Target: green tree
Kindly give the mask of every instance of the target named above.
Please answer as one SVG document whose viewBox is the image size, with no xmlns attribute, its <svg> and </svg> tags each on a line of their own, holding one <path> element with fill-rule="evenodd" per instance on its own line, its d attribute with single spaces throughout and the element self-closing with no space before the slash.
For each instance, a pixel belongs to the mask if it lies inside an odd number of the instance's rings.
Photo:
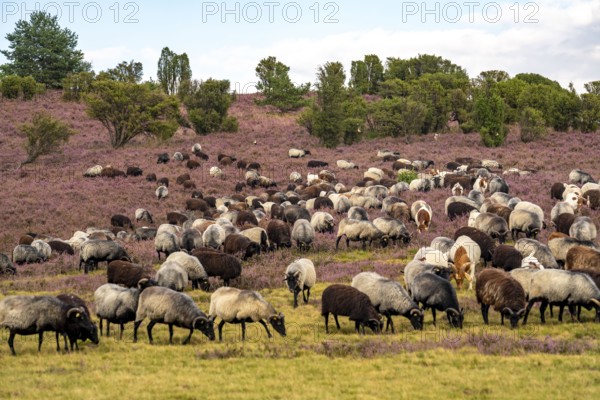
<svg viewBox="0 0 600 400">
<path fill-rule="evenodd" d="M 360 94 L 374 94 L 378 92 L 380 84 L 383 81 L 384 69 L 380 59 L 377 55 L 365 55 L 364 60 L 352 61 L 350 75 L 349 86 Z"/>
<path fill-rule="evenodd" d="M 39 112 L 33 115 L 32 124 L 25 124 L 20 127 L 20 131 L 26 136 L 25 148 L 27 153 L 27 159 L 20 164 L 20 166 L 34 162 L 40 156 L 49 154 L 57 149 L 61 144 L 66 143 L 75 132 L 68 125 L 45 112 Z"/>
<path fill-rule="evenodd" d="M 344 85 L 346 77 L 343 66 L 340 62 L 328 62 L 324 65 L 319 67 L 317 74 L 318 82 L 315 84 L 317 89 L 313 112 L 312 131 L 314 135 L 318 137 L 323 145 L 330 148 L 335 148 L 342 141 L 344 134 L 344 121 L 346 118 L 344 111 L 344 102 L 347 96 L 347 91 Z"/>
<path fill-rule="evenodd" d="M 256 100 L 256 104 L 266 104 L 274 106 L 284 112 L 298 109 L 308 104 L 304 97 L 308 92 L 310 88 L 310 83 L 295 86 L 291 81 L 288 74 L 290 68 L 276 59 L 275 57 L 271 56 L 260 61 L 255 70 L 257 76 L 259 80 L 256 86 L 265 98 L 262 100 Z"/>
<path fill-rule="evenodd" d="M 170 95 L 179 94 L 181 99 L 189 92 L 192 73 L 187 54 L 183 53 L 179 55 L 170 50 L 168 47 L 164 47 L 161 52 L 161 55 L 158 62 L 157 78 L 160 85 L 164 92 Z"/>
<path fill-rule="evenodd" d="M 1 67 L 5 74 L 13 74 L 21 76 L 32 76 L 36 82 L 42 83 L 50 87 L 61 88 L 62 80 L 70 73 L 75 73 L 91 70 L 91 65 L 84 61 L 82 52 L 76 49 L 78 36 L 67 28 L 62 29 L 59 25 L 57 16 L 52 16 L 48 13 L 36 11 L 31 14 L 30 21 L 20 20 L 16 23 L 15 31 L 6 35 L 6 39 L 9 43 L 9 49 L 0 51 L 6 57 L 9 62 Z"/>
<path fill-rule="evenodd" d="M 160 91 L 150 89 L 148 85 L 108 80 L 100 80 L 93 83 L 91 92 L 84 97 L 88 107 L 87 112 L 90 117 L 99 120 L 107 130 L 111 144 L 115 149 L 123 146 L 135 137 L 143 133 L 154 136 L 161 140 L 166 140 L 174 134 L 178 127 L 177 120 L 179 113 L 179 103 L 175 97 L 166 95 Z"/>
<path fill-rule="evenodd" d="M 422 133 L 438 132 L 443 130 L 446 126 L 449 116 L 450 109 L 446 91 L 440 82 L 434 75 L 426 74 L 417 79 L 412 81 L 412 85 L 410 98 L 422 104 L 426 107 L 426 114 L 424 122 L 422 126 Z"/>
<path fill-rule="evenodd" d="M 68 101 L 77 101 L 81 100 L 82 96 L 90 91 L 95 78 L 95 72 L 81 72 L 74 74 L 70 74 L 65 78 L 63 80 L 62 84 L 63 90 L 63 94 L 62 99 Z"/>
<path fill-rule="evenodd" d="M 500 146 L 504 143 L 508 130 L 504 123 L 504 102 L 500 96 L 496 93 L 492 93 L 487 95 L 483 95 L 476 99 L 474 106 L 474 120 L 483 142 L 486 147 L 496 147 Z"/>
<path fill-rule="evenodd" d="M 444 58 L 438 56 L 425 54 L 420 55 L 409 59 L 401 59 L 391 57 L 387 59 L 386 65 L 385 78 L 388 79 L 398 78 L 404 80 L 418 79 L 421 75 L 428 74 L 442 73 L 447 74 L 459 74 L 467 76 L 466 71 L 461 67 Z"/>
<path fill-rule="evenodd" d="M 193 81 L 190 88 L 191 92 L 186 98 L 185 103 L 188 109 L 188 116 L 197 134 L 206 134 L 226 129 L 236 131 L 237 125 L 232 118 L 234 117 L 228 117 L 228 110 L 233 101 L 234 97 L 230 92 L 230 82 L 227 80 L 221 80 L 209 79 L 202 82 Z"/>
<path fill-rule="evenodd" d="M 541 111 L 531 107 L 527 107 L 523 109 L 519 123 L 520 127 L 521 141 L 527 143 L 543 138 L 547 134 L 546 122 Z"/>
<path fill-rule="evenodd" d="M 143 75 L 143 66 L 141 62 L 135 62 L 134 60 L 128 61 L 123 61 L 114 68 L 108 69 L 106 72 L 108 78 L 114 80 L 121 82 L 136 83 L 140 83 L 142 79 Z"/>
<path fill-rule="evenodd" d="M 424 104 L 409 98 L 387 98 L 370 104 L 370 108 L 371 112 L 368 119 L 370 130 L 380 136 L 404 137 L 408 143 L 409 136 L 421 133 L 427 117 L 427 108 Z"/>
</svg>

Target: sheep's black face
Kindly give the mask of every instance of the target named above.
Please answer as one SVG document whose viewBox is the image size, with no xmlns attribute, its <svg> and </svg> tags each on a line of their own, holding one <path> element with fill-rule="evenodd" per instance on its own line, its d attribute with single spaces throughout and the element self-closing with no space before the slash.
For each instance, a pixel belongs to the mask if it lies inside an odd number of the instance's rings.
<svg viewBox="0 0 600 400">
<path fill-rule="evenodd" d="M 382 238 L 380 243 L 382 248 L 386 248 L 388 246 L 389 242 L 389 238 L 386 236 Z"/>
<path fill-rule="evenodd" d="M 269 322 L 272 326 L 274 330 L 284 337 L 286 336 L 285 319 L 284 315 L 281 312 L 280 314 L 269 317 Z"/>
<path fill-rule="evenodd" d="M 517 312 L 515 312 L 510 309 L 506 308 L 501 312 L 505 315 L 504 316 L 508 318 L 510 322 L 511 329 L 514 329 L 518 327 L 518 321 L 523 317 L 525 310 L 526 309 L 523 309 Z"/>
<path fill-rule="evenodd" d="M 199 318 L 195 321 L 194 326 L 194 328 L 200 331 L 212 341 L 216 340 L 215 339 L 214 326 L 214 321 L 212 317 L 207 318 L 209 319 L 203 318 Z"/>
<path fill-rule="evenodd" d="M 90 320 L 86 313 L 79 311 L 72 312 L 70 311 L 67 317 L 67 324 L 69 332 L 75 332 L 77 337 L 82 340 L 91 340 L 95 345 L 99 343 L 98 333 L 98 329 L 96 325 Z"/>
<path fill-rule="evenodd" d="M 378 333 L 382 331 L 383 329 L 384 324 L 382 320 L 378 319 L 369 319 L 366 324 L 374 333 Z"/>
<path fill-rule="evenodd" d="M 409 320 L 410 320 L 411 324 L 415 330 L 421 330 L 423 329 L 424 321 L 424 314 L 418 310 L 414 309 L 413 309 L 408 316 Z"/>
<path fill-rule="evenodd" d="M 463 328 L 464 316 L 464 312 L 454 313 L 456 312 L 448 312 L 447 314 L 448 320 L 450 324 L 452 327 L 461 329 Z"/>
<path fill-rule="evenodd" d="M 201 279 L 199 283 L 199 285 L 200 289 L 206 292 L 208 292 L 210 288 L 210 283 L 208 279 Z"/>
<path fill-rule="evenodd" d="M 401 237 L 402 242 L 405 244 L 409 244 L 411 240 L 411 237 L 409 233 L 403 233 Z"/>
<path fill-rule="evenodd" d="M 285 278 L 288 288 L 291 293 L 293 293 L 300 290 L 300 288 L 298 288 L 298 276 L 291 273 L 285 276 L 287 277 Z"/>
</svg>

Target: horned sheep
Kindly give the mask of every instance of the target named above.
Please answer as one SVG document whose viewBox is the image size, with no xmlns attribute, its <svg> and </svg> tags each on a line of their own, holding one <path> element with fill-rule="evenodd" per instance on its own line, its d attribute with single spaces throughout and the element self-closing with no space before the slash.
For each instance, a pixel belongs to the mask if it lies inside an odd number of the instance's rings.
<svg viewBox="0 0 600 400">
<path fill-rule="evenodd" d="M 383 323 L 380 315 L 375 308 L 367 295 L 354 287 L 340 284 L 335 284 L 327 287 L 322 294 L 321 315 L 324 316 L 326 333 L 329 333 L 328 325 L 329 319 L 329 314 L 333 315 L 338 330 L 341 329 L 338 320 L 338 316 L 348 316 L 350 320 L 355 322 L 355 332 L 360 333 L 362 327 L 362 334 L 364 335 L 366 326 L 376 333 L 380 332 L 383 327 Z"/>
<path fill-rule="evenodd" d="M 431 308 L 434 326 L 436 323 L 436 310 L 446 312 L 449 323 L 453 327 L 462 329 L 464 318 L 464 308 L 460 309 L 455 289 L 448 280 L 441 277 L 430 272 L 425 272 L 416 276 L 413 281 L 412 288 L 412 297 L 417 304 L 421 303 L 424 309 Z"/>
<path fill-rule="evenodd" d="M 488 315 L 489 309 L 492 305 L 494 310 L 501 313 L 501 324 L 503 325 L 505 316 L 509 317 L 511 329 L 516 328 L 519 320 L 525 312 L 526 302 L 525 293 L 523 288 L 519 282 L 508 273 L 504 271 L 495 269 L 486 269 L 477 275 L 476 292 L 477 301 L 481 306 L 481 310 L 484 322 L 487 326 L 489 324 Z"/>
<path fill-rule="evenodd" d="M 367 242 L 368 240 L 370 246 L 374 240 L 379 240 L 382 247 L 386 247 L 388 243 L 388 237 L 371 222 L 369 221 L 362 221 L 352 220 L 345 218 L 339 223 L 336 242 L 336 250 L 338 249 L 339 243 L 342 237 L 346 236 L 346 244 L 348 249 L 350 241 L 362 241 L 363 245 L 363 249 L 366 248 Z"/>
</svg>

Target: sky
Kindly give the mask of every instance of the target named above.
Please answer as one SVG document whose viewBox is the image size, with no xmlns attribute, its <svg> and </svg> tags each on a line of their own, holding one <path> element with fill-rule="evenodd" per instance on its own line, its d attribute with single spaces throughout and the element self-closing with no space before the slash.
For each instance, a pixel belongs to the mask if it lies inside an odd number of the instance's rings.
<svg viewBox="0 0 600 400">
<path fill-rule="evenodd" d="M 558 82 L 565 88 L 572 81 L 579 93 L 584 91 L 583 83 L 600 79 L 600 0 L 476 1 L 383 1 L 288 1 L 284 0 L 232 1 L 90 1 L 10 1 L 0 0 L 0 49 L 8 49 L 6 34 L 12 32 L 18 19 L 27 19 L 32 10 L 41 9 L 58 16 L 60 25 L 78 33 L 78 47 L 97 72 L 113 67 L 123 60 L 143 62 L 145 79 L 155 78 L 161 48 L 168 47 L 176 53 L 188 53 L 194 79 L 229 79 L 234 90 L 242 93 L 255 91 L 255 67 L 262 58 L 273 56 L 290 67 L 290 77 L 295 83 L 315 82 L 317 67 L 329 61 L 342 61 L 348 75 L 352 60 L 362 59 L 367 54 L 377 54 L 383 62 L 389 57 L 408 58 L 423 54 L 434 54 L 450 60 L 466 69 L 472 79 L 482 71 L 495 69 L 507 71 L 511 76 L 525 72 L 538 73 Z M 0 54 L 0 64 L 7 60 Z"/>
</svg>

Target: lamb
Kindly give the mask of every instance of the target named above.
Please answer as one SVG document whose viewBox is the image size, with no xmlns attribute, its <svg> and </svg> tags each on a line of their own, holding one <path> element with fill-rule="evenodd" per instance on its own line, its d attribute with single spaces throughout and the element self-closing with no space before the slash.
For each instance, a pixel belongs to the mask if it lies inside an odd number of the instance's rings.
<svg viewBox="0 0 600 400">
<path fill-rule="evenodd" d="M 436 324 L 436 310 L 445 311 L 449 322 L 452 327 L 458 328 L 462 329 L 464 318 L 464 308 L 460 309 L 455 289 L 448 280 L 441 277 L 430 272 L 425 272 L 416 276 L 413 281 L 412 288 L 412 295 L 416 304 L 422 303 L 424 309 L 431 308 L 432 312 L 434 327 Z"/>
<path fill-rule="evenodd" d="M 13 262 L 18 265 L 21 265 L 25 263 L 40 263 L 45 261 L 44 255 L 39 252 L 36 248 L 30 245 L 17 245 L 13 250 Z"/>
<path fill-rule="evenodd" d="M 476 291 L 477 301 L 481 306 L 481 311 L 485 325 L 489 325 L 488 314 L 490 306 L 493 306 L 494 310 L 501 313 L 501 325 L 504 325 L 504 320 L 505 314 L 510 320 L 511 329 L 517 328 L 519 320 L 525 312 L 526 302 L 525 293 L 523 288 L 519 282 L 508 273 L 504 271 L 495 269 L 486 269 L 477 275 Z"/>
<path fill-rule="evenodd" d="M 291 236 L 292 241 L 296 242 L 297 247 L 301 250 L 309 250 L 315 237 L 315 232 L 310 222 L 304 219 L 298 219 L 294 224 L 292 229 Z"/>
<path fill-rule="evenodd" d="M 409 296 L 405 289 L 399 283 L 389 279 L 385 278 L 374 272 L 362 272 L 354 277 L 351 286 L 366 294 L 377 311 L 382 314 L 387 318 L 386 327 L 386 331 L 391 327 L 392 333 L 394 333 L 394 328 L 392 315 L 401 315 L 407 318 L 415 330 L 422 330 L 423 326 L 423 313 Z"/>
<path fill-rule="evenodd" d="M 180 251 L 180 247 L 179 242 L 177 238 L 173 233 L 169 232 L 158 232 L 155 237 L 155 251 L 156 249 L 158 259 L 160 260 L 160 253 L 164 253 L 166 257 L 175 252 Z"/>
<path fill-rule="evenodd" d="M 158 286 L 167 287 L 176 291 L 182 292 L 187 286 L 188 280 L 188 276 L 182 265 L 174 261 L 165 261 L 155 275 L 155 280 L 158 284 Z"/>
<path fill-rule="evenodd" d="M 277 313 L 274 307 L 265 300 L 258 292 L 249 290 L 244 290 L 228 287 L 221 287 L 214 292 L 211 296 L 210 308 L 209 315 L 214 318 L 218 316 L 221 320 L 218 326 L 219 334 L 219 341 L 222 341 L 222 329 L 225 323 L 230 323 L 235 324 L 240 323 L 242 327 L 242 340 L 245 340 L 245 323 L 259 322 L 265 329 L 269 338 L 273 338 L 268 328 L 265 320 L 269 322 L 275 331 L 284 337 L 286 336 L 285 321 L 285 316 L 281 313 Z"/>
<path fill-rule="evenodd" d="M 119 284 L 129 288 L 137 288 L 141 281 L 144 280 L 144 282 L 152 280 L 152 269 L 148 267 L 144 267 L 130 262 L 118 260 L 114 260 L 109 263 L 107 267 L 107 283 Z M 156 284 L 155 282 L 151 282 L 149 283 Z"/>
<path fill-rule="evenodd" d="M 0 327 L 9 329 L 8 344 L 12 355 L 16 355 L 14 341 L 16 334 L 23 335 L 29 335 L 38 334 L 38 353 L 41 349 L 44 331 L 53 331 L 63 336 L 65 348 L 68 352 L 67 341 L 68 332 L 78 332 L 93 339 L 95 326 L 91 322 L 89 318 L 81 307 L 73 307 L 53 296 L 23 296 L 8 296 L 0 301 Z M 57 339 L 57 351 L 61 350 Z M 97 344 L 97 334 L 94 340 Z"/>
<path fill-rule="evenodd" d="M 326 212 L 321 211 L 317 211 L 312 215 L 310 223 L 313 228 L 315 232 L 324 233 L 328 232 L 329 233 L 333 233 L 334 227 L 334 220 L 332 215 Z"/>
<path fill-rule="evenodd" d="M 294 297 L 293 305 L 296 309 L 298 306 L 298 294 L 302 292 L 304 303 L 308 303 L 310 295 L 310 289 L 316 284 L 316 274 L 314 265 L 312 261 L 306 258 L 302 258 L 296 260 L 287 266 L 284 277 L 284 280 L 287 284 L 288 288 Z"/>
<path fill-rule="evenodd" d="M 292 242 L 291 237 L 291 233 L 289 225 L 282 221 L 274 219 L 268 222 L 266 229 L 267 234 L 270 242 L 278 249 L 284 247 L 291 248 Z"/>
<path fill-rule="evenodd" d="M 559 268 L 558 264 L 551 251 L 549 247 L 541 243 L 534 239 L 521 238 L 516 242 L 514 247 L 525 257 L 528 255 L 531 255 L 537 259 L 546 268 Z"/>
<path fill-rule="evenodd" d="M 167 258 L 165 262 L 174 262 L 180 265 L 187 275 L 187 277 L 192 283 L 192 289 L 197 289 L 199 288 L 205 291 L 209 291 L 208 275 L 198 258 L 181 251 L 170 254 Z"/>
<path fill-rule="evenodd" d="M 305 150 L 292 148 L 290 150 L 289 148 L 288 154 L 290 158 L 301 158 L 306 156 L 307 155 L 311 155 L 311 153 L 309 150 L 303 149 Z"/>
<path fill-rule="evenodd" d="M 156 189 L 155 194 L 158 200 L 164 199 L 164 198 L 168 196 L 169 192 L 167 187 L 163 185 L 161 185 Z"/>
<path fill-rule="evenodd" d="M 362 334 L 365 335 L 365 326 L 369 327 L 374 333 L 379 333 L 383 327 L 383 323 L 379 314 L 366 294 L 351 286 L 335 284 L 327 287 L 322 294 L 322 298 L 321 313 L 325 320 L 325 325 L 326 333 L 329 333 L 328 326 L 329 314 L 332 313 L 338 329 L 341 329 L 338 320 L 338 315 L 348 316 L 351 321 L 355 321 L 355 332 L 360 333 L 362 327 Z"/>
<path fill-rule="evenodd" d="M 573 169 L 569 174 L 569 182 L 573 184 L 584 184 L 590 182 L 596 182 L 589 173 L 583 171 L 579 169 Z"/>
<path fill-rule="evenodd" d="M 199 330 L 212 341 L 215 341 L 214 326 L 214 318 L 206 316 L 198 307 L 191 297 L 186 294 L 180 293 L 164 287 L 153 287 L 146 290 L 139 296 L 134 325 L 134 335 L 133 342 L 137 343 L 137 332 L 144 319 L 148 318 L 150 321 L 147 328 L 149 343 L 153 345 L 152 329 L 156 323 L 160 323 L 167 324 L 169 328 L 169 343 L 172 344 L 173 332 L 173 326 L 189 329 L 189 334 L 182 344 L 188 344 L 195 329 Z"/>
<path fill-rule="evenodd" d="M 580 216 L 575 218 L 575 219 L 569 230 L 569 236 L 581 241 L 595 241 L 597 234 L 597 230 L 596 226 L 590 217 L 584 216 Z"/>
<path fill-rule="evenodd" d="M 530 289 L 529 299 L 523 323 L 525 326 L 530 310 L 535 302 L 541 301 L 540 312 L 541 323 L 545 323 L 545 311 L 548 305 L 569 305 L 572 316 L 575 313 L 571 306 L 581 305 L 587 307 L 592 306 L 596 308 L 596 320 L 600 322 L 600 290 L 588 275 L 574 272 L 552 269 L 543 269 L 532 275 Z M 559 315 L 559 321 L 562 321 L 562 306 Z"/>
<path fill-rule="evenodd" d="M 584 246 L 573 246 L 566 252 L 565 270 L 582 269 L 593 270 L 600 271 L 600 251 Z"/>
<path fill-rule="evenodd" d="M 380 217 L 373 220 L 373 225 L 374 225 L 392 240 L 395 245 L 399 240 L 404 244 L 410 243 L 411 239 L 411 235 L 405 225 L 401 220 L 387 217 Z"/>
<path fill-rule="evenodd" d="M 451 249 L 449 259 L 453 260 L 453 276 L 456 281 L 458 290 L 462 287 L 463 282 L 466 278 L 469 282 L 469 290 L 472 290 L 475 273 L 475 269 L 481 257 L 481 249 L 477 243 L 468 236 L 459 236 Z"/>
<path fill-rule="evenodd" d="M 524 232 L 527 238 L 536 238 L 542 228 L 542 221 L 539 216 L 539 215 L 527 210 L 518 210 L 514 209 L 510 215 L 509 222 L 509 226 L 513 240 L 516 241 L 520 232 Z"/>
<path fill-rule="evenodd" d="M 430 206 L 426 202 L 422 200 L 416 200 L 411 206 L 411 218 L 416 222 L 418 231 L 419 232 L 427 231 L 429 228 L 432 216 L 432 210 Z"/>
<path fill-rule="evenodd" d="M 49 259 L 51 255 L 52 249 L 49 244 L 42 240 L 38 239 L 35 239 L 30 245 L 38 250 L 39 254 L 41 254 L 44 260 L 45 261 Z"/>
<path fill-rule="evenodd" d="M 204 248 L 193 251 L 192 255 L 196 257 L 201 263 L 209 277 L 220 277 L 224 282 L 224 286 L 229 286 L 230 280 L 234 279 L 240 276 L 242 271 L 242 266 L 238 258 L 229 254 L 227 254 L 208 248 Z"/>
<path fill-rule="evenodd" d="M 367 241 L 369 241 L 369 245 L 372 245 L 373 240 L 379 240 L 382 247 L 386 247 L 388 243 L 388 237 L 371 222 L 369 221 L 358 221 L 345 218 L 339 223 L 336 242 L 336 251 L 338 248 L 341 237 L 346 236 L 346 243 L 348 249 L 350 241 L 362 241 L 363 245 L 363 249 L 366 249 Z"/>
<path fill-rule="evenodd" d="M 79 269 L 84 265 L 84 271 L 87 275 L 90 269 L 97 269 L 98 263 L 104 261 L 108 263 L 114 260 L 118 260 L 131 261 L 130 257 L 122 246 L 116 242 L 112 241 L 98 240 L 89 240 L 84 242 L 80 250 L 80 258 Z"/>
<path fill-rule="evenodd" d="M 223 245 L 225 253 L 234 255 L 241 254 L 244 261 L 251 257 L 255 255 L 260 254 L 260 245 L 254 242 L 245 236 L 241 234 L 229 234 L 225 239 Z"/>
<path fill-rule="evenodd" d="M 223 244 L 227 235 L 225 229 L 221 225 L 217 224 L 213 224 L 208 227 L 204 232 L 202 236 L 203 243 L 205 247 L 210 247 L 216 249 L 220 248 Z"/>
</svg>

